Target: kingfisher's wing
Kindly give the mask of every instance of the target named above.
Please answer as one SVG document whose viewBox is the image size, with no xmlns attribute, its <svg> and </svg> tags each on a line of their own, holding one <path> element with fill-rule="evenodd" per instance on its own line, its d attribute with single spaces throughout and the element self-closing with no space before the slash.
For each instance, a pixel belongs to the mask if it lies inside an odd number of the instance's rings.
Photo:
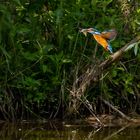
<svg viewBox="0 0 140 140">
<path fill-rule="evenodd" d="M 117 31 L 114 29 L 110 30 L 101 32 L 101 36 L 109 41 L 114 40 L 117 34 Z"/>
</svg>

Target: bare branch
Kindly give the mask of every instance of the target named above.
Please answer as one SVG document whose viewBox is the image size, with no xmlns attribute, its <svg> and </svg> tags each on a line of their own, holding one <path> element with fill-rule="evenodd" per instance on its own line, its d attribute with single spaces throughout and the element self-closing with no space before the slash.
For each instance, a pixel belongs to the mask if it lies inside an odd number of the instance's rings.
<svg viewBox="0 0 140 140">
<path fill-rule="evenodd" d="M 84 73 L 75 80 L 73 86 L 71 91 L 70 89 L 70 98 L 71 100 L 69 106 L 70 111 L 71 112 L 67 111 L 71 114 L 75 112 L 75 110 L 77 111 L 81 104 L 79 100 L 79 98 L 85 94 L 85 92 L 88 88 L 89 87 L 95 82 L 99 81 L 100 77 L 101 79 L 102 74 L 104 71 L 106 69 L 111 66 L 111 64 L 118 61 L 123 55 L 127 50 L 131 44 L 136 43 L 140 41 L 140 36 L 138 36 L 132 40 L 127 44 L 119 50 L 113 54 L 106 60 L 102 62 L 99 64 L 92 66 L 94 65 L 92 65 L 88 67 L 85 73 Z M 120 113 L 123 117 L 125 116 Z M 117 109 L 116 111 L 118 112 Z"/>
</svg>

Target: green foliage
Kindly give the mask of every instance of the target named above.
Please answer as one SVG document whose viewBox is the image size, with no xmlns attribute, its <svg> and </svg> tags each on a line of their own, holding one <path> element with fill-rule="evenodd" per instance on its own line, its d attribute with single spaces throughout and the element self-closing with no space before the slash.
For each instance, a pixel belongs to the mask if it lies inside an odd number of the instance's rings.
<svg viewBox="0 0 140 140">
<path fill-rule="evenodd" d="M 68 100 L 69 91 L 67 89 L 72 86 L 74 78 L 85 70 L 87 65 L 91 63 L 95 64 L 98 62 L 103 60 L 107 53 L 103 55 L 103 49 L 99 46 L 96 53 L 96 42 L 91 39 L 89 35 L 87 40 L 78 32 L 79 28 L 95 27 L 100 30 L 115 28 L 118 30 L 118 36 L 116 40 L 112 42 L 114 52 L 124 45 L 137 34 L 140 32 L 138 27 L 139 25 L 139 16 L 140 8 L 130 2 L 127 6 L 131 6 L 136 9 L 136 11 L 132 11 L 130 15 L 125 18 L 123 14 L 124 11 L 120 8 L 122 3 L 111 0 L 94 0 L 90 1 L 72 0 L 68 5 L 67 1 L 61 0 L 53 0 L 49 1 L 43 0 L 38 1 L 38 0 L 31 1 L 23 0 L 24 1 L 16 0 L 10 0 L 1 2 L 0 7 L 0 85 L 1 89 L 0 95 L 0 99 L 4 99 L 1 105 L 1 115 L 2 113 L 4 119 L 9 119 L 11 116 L 17 118 L 27 118 L 35 113 L 40 113 L 37 115 L 42 115 L 41 112 L 48 112 L 45 117 L 52 117 L 57 115 L 55 111 L 59 111 L 62 105 L 65 109 L 68 105 L 63 103 Z M 135 45 L 134 53 L 129 53 L 121 60 L 123 65 L 117 65 L 109 70 L 110 72 L 103 79 L 101 83 L 94 88 L 98 89 L 92 94 L 88 93 L 90 97 L 96 98 L 101 92 L 113 100 L 115 97 L 119 102 L 120 98 L 115 96 L 116 89 L 120 88 L 122 92 L 126 93 L 126 97 L 130 94 L 135 94 L 135 89 L 140 90 L 139 75 L 139 65 L 140 56 L 138 46 Z M 10 109 L 13 110 L 9 116 L 7 115 Z M 22 109 L 22 114 L 16 113 Z M 8 109 L 7 110 L 7 105 L 13 107 Z M 37 107 L 40 112 L 35 112 Z M 11 97 L 10 102 L 6 101 Z M 3 102 L 6 106 L 2 106 Z"/>
</svg>

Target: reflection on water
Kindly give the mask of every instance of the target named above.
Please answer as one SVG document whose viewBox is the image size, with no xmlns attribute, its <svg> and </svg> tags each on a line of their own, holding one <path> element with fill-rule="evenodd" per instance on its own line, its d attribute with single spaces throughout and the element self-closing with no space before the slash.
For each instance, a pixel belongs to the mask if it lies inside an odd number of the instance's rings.
<svg viewBox="0 0 140 140">
<path fill-rule="evenodd" d="M 81 125 L 62 125 L 62 123 L 55 123 L 50 122 L 46 123 L 20 123 L 16 124 L 6 123 L 1 123 L 0 126 L 0 140 L 140 140 L 140 126 L 136 126 L 112 127 L 99 128 L 95 128 L 91 126 Z"/>
</svg>

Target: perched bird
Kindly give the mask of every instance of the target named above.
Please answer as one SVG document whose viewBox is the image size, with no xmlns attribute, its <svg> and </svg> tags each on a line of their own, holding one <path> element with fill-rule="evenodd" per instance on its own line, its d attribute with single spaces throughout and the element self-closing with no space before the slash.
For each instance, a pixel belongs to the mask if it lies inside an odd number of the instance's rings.
<svg viewBox="0 0 140 140">
<path fill-rule="evenodd" d="M 110 44 L 110 41 L 114 39 L 116 37 L 117 33 L 115 29 L 110 30 L 101 32 L 93 28 L 90 28 L 86 29 L 81 29 L 80 32 L 82 32 L 86 37 L 87 33 L 91 33 L 96 41 L 102 46 L 103 46 L 104 49 L 108 51 L 110 51 L 110 53 L 113 53 L 112 48 Z"/>
</svg>

